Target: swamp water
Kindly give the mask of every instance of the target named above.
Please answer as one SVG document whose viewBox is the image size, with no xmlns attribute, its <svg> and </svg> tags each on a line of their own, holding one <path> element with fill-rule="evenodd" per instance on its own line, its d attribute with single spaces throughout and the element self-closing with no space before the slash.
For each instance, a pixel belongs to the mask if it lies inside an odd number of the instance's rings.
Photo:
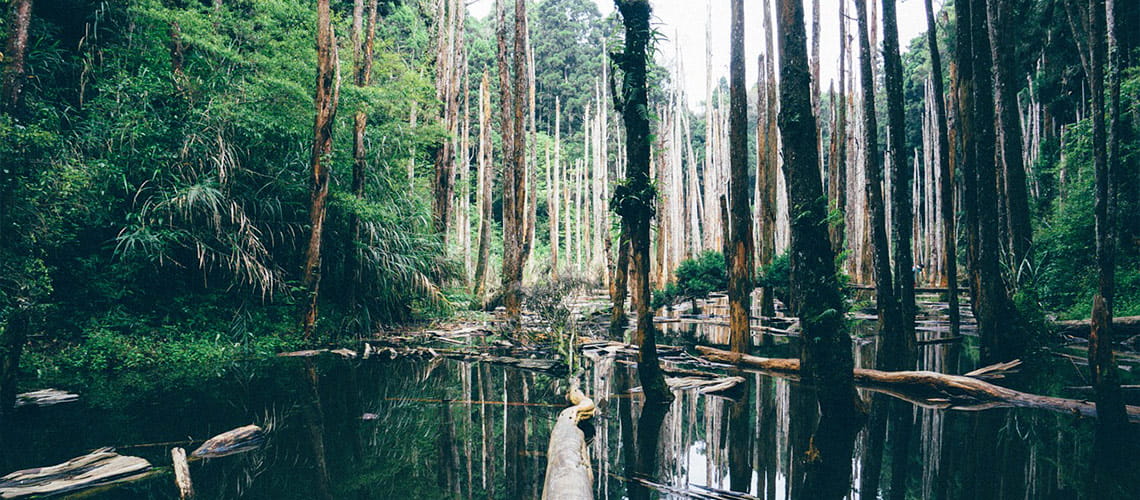
<svg viewBox="0 0 1140 500">
<path fill-rule="evenodd" d="M 198 499 L 540 498 L 548 436 L 558 412 L 565 407 L 565 381 L 540 373 L 496 365 L 444 360 L 345 360 L 325 356 L 305 359 L 285 358 L 243 364 L 211 378 L 179 382 L 149 381 L 144 388 L 119 379 L 92 377 L 86 387 L 67 387 L 81 395 L 80 402 L 20 410 L 1 432 L 0 467 L 4 472 L 58 463 L 103 446 L 115 446 L 120 453 L 144 457 L 168 472 L 172 446 L 194 447 L 204 438 L 253 422 L 268 430 L 267 443 L 252 452 L 190 463 Z M 828 448 L 815 433 L 818 417 L 811 389 L 791 380 L 744 372 L 745 381 L 725 397 L 680 390 L 668 410 L 645 409 L 639 394 L 628 391 L 638 384 L 634 368 L 628 360 L 607 357 L 585 362 L 582 387 L 599 405 L 588 431 L 595 498 L 803 498 L 803 481 L 810 468 L 824 473 L 813 477 L 849 492 L 849 498 L 875 498 L 861 492 L 866 469 L 877 467 L 869 458 L 866 426 L 842 422 L 849 430 L 862 429 L 853 440 L 851 486 L 827 475 L 817 451 Z M 1038 410 L 947 411 L 921 408 L 878 394 L 873 405 L 894 405 L 900 414 L 913 416 L 910 446 L 900 446 L 896 427 L 888 425 L 882 450 L 883 488 L 892 484 L 893 472 L 905 467 L 908 498 L 1083 498 L 1095 427 L 1091 420 Z M 96 499 L 178 498 L 172 475 L 167 472 L 89 495 Z M 970 347 L 953 342 L 923 345 L 922 368 L 961 373 L 971 365 Z M 723 327 L 677 323 L 663 325 L 666 344 L 720 338 Z M 756 350 L 762 355 L 785 356 L 794 350 L 794 339 L 776 337 Z M 870 367 L 874 344 L 856 341 L 857 364 Z M 1049 368 L 1054 382 L 1067 367 L 1059 363 Z"/>
</svg>

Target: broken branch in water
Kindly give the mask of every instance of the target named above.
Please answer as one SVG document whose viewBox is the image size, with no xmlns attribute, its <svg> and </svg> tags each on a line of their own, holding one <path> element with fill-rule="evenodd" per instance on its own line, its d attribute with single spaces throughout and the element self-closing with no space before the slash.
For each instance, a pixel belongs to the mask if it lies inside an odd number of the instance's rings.
<svg viewBox="0 0 1140 500">
<path fill-rule="evenodd" d="M 189 471 L 185 450 L 180 447 L 171 448 L 171 454 L 175 478 L 175 483 L 179 490 L 180 498 L 184 500 L 193 497 L 194 493 Z"/>
<path fill-rule="evenodd" d="M 932 405 L 950 409 L 961 408 L 977 409 L 978 404 L 1044 409 L 1057 412 L 1070 413 L 1086 417 L 1096 417 L 1096 407 L 1092 402 L 1025 393 L 989 383 L 974 377 L 954 375 L 925 371 L 903 371 L 893 372 L 856 368 L 853 373 L 856 384 L 867 387 L 883 387 L 889 389 L 886 393 L 893 395 L 905 394 L 908 401 L 928 401 Z M 706 359 L 777 374 L 799 375 L 799 359 L 772 359 L 731 352 L 703 346 L 696 346 Z M 1140 407 L 1128 406 L 1127 411 L 1130 421 L 1140 423 Z"/>
<path fill-rule="evenodd" d="M 145 459 L 138 457 L 119 455 L 110 448 L 102 448 L 58 465 L 15 471 L 0 478 L 0 498 L 15 498 L 56 495 L 133 480 L 145 476 L 151 468 L 151 464 Z"/>
<path fill-rule="evenodd" d="M 196 449 L 191 455 L 196 458 L 216 458 L 251 450 L 259 446 L 265 439 L 264 433 L 259 426 L 251 424 L 246 426 L 240 427 L 212 437 Z"/>
</svg>

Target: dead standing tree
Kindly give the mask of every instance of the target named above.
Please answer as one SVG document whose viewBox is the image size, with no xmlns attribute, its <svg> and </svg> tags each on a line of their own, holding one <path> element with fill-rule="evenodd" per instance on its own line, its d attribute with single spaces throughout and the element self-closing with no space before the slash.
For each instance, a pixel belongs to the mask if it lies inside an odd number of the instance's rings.
<svg viewBox="0 0 1140 500">
<path fill-rule="evenodd" d="M 527 197 L 526 166 L 527 157 L 526 136 L 527 103 L 529 95 L 529 73 L 527 69 L 526 42 L 526 0 L 516 0 L 515 9 L 513 55 L 513 80 L 506 47 L 507 28 L 505 11 L 502 0 L 497 0 L 497 8 L 499 25 L 497 36 L 500 79 L 504 159 L 503 178 L 503 257 L 502 280 L 503 302 L 512 327 L 517 327 L 521 317 L 522 296 L 521 285 L 523 271 L 529 251 L 529 239 L 527 235 L 526 212 Z"/>
<path fill-rule="evenodd" d="M 815 385 L 821 413 L 818 435 L 831 438 L 816 440 L 820 461 L 810 468 L 809 476 L 817 474 L 819 478 L 829 478 L 830 484 L 846 484 L 851 475 L 851 455 L 854 435 L 840 436 L 840 429 L 856 415 L 851 343 L 843 313 L 845 305 L 836 275 L 835 253 L 831 250 L 826 223 L 827 209 L 819 171 L 816 125 L 812 110 L 802 3 L 797 0 L 777 0 L 779 19 L 777 34 L 780 40 L 780 103 L 779 126 L 783 151 L 790 225 L 790 292 L 795 314 L 801 318 L 803 346 L 801 353 L 806 379 Z M 808 488 L 818 487 L 821 491 L 804 493 L 805 498 L 844 495 L 835 487 L 827 488 L 826 481 L 807 481 Z"/>
<path fill-rule="evenodd" d="M 950 335 L 957 336 L 959 332 L 959 306 L 957 272 L 957 251 L 955 227 L 954 194 L 953 174 L 950 163 L 951 154 L 949 150 L 948 125 L 940 54 L 933 8 L 931 0 L 924 0 L 928 32 L 927 40 L 931 64 L 931 79 L 933 87 L 935 116 L 938 138 L 937 142 L 941 150 L 938 155 L 940 182 L 939 186 L 943 252 L 943 264 L 946 278 Z"/>
<path fill-rule="evenodd" d="M 731 10 L 730 109 L 729 113 L 730 173 L 729 188 L 731 211 L 728 260 L 728 294 L 730 314 L 731 347 L 734 352 L 749 353 L 751 341 L 750 325 L 752 281 L 754 249 L 752 227 L 750 186 L 748 169 L 747 118 L 747 89 L 745 85 L 744 26 L 744 9 L 742 0 L 732 0 Z"/>
<path fill-rule="evenodd" d="M 674 396 L 666 384 L 657 359 L 655 333 L 650 306 L 650 223 L 655 211 L 654 203 L 656 192 L 650 180 L 650 131 L 646 69 L 647 47 L 651 37 L 649 0 L 614 0 L 625 25 L 625 52 L 613 56 L 623 73 L 622 85 L 615 96 L 622 114 L 626 130 L 627 174 L 625 182 L 614 190 L 614 208 L 629 229 L 634 280 L 633 299 L 637 309 L 637 323 L 635 339 L 639 345 L 638 358 L 638 374 L 647 400 L 655 402 L 671 402 Z"/>
<path fill-rule="evenodd" d="M 310 218 L 310 235 L 307 249 L 302 282 L 307 294 L 301 304 L 305 308 L 302 319 L 303 335 L 307 339 L 312 336 L 318 313 L 317 303 L 321 276 L 321 245 L 329 185 L 329 166 L 332 150 L 332 133 L 337 107 L 339 84 L 337 71 L 338 61 L 335 36 L 331 25 L 329 0 L 317 0 L 317 74 L 314 104 L 315 108 L 314 137 L 311 151 Z"/>
</svg>

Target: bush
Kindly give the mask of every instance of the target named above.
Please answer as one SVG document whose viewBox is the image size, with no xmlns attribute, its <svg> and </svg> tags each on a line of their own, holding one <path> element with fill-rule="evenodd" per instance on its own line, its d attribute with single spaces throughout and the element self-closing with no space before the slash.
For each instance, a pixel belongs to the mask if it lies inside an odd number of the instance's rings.
<svg viewBox="0 0 1140 500">
<path fill-rule="evenodd" d="M 726 261 L 724 256 L 721 252 L 713 251 L 705 251 L 695 258 L 682 261 L 674 272 L 679 293 L 683 296 L 694 298 L 702 298 L 714 291 L 727 289 Z"/>
</svg>

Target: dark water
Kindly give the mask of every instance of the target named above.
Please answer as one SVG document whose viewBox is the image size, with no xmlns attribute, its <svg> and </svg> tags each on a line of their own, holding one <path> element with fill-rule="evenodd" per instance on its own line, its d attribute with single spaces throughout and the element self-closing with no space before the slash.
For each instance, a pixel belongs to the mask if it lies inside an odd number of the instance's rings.
<svg viewBox="0 0 1140 500">
<path fill-rule="evenodd" d="M 257 451 L 190 464 L 199 499 L 538 498 L 541 494 L 548 434 L 559 409 L 565 406 L 563 381 L 539 373 L 450 360 L 410 361 L 320 359 L 282 359 L 242 365 L 214 377 L 163 383 L 141 378 L 93 378 L 83 387 L 71 387 L 83 396 L 81 402 L 21 411 L 2 431 L 0 466 L 3 472 L 58 463 L 102 446 L 116 446 L 121 453 L 142 456 L 158 466 L 168 466 L 170 446 L 196 447 L 191 442 L 253 422 L 269 429 L 269 441 Z M 639 395 L 628 393 L 638 380 L 630 363 L 604 357 L 586 366 L 583 387 L 599 403 L 590 450 L 596 498 L 710 498 L 718 490 L 733 490 L 760 498 L 808 498 L 807 488 L 823 485 L 854 498 L 875 498 L 863 489 L 867 470 L 876 468 L 868 452 L 867 427 L 858 422 L 838 422 L 839 429 L 855 430 L 852 457 L 820 457 L 817 452 L 830 449 L 819 424 L 811 389 L 794 381 L 749 373 L 733 399 L 680 390 L 669 409 L 645 409 Z M 881 396 L 872 398 L 876 410 L 897 416 L 885 427 L 879 488 L 905 488 L 907 498 L 1099 498 L 1087 491 L 1088 468 L 1093 452 L 1094 421 L 1039 410 L 1005 409 L 971 412 L 924 409 Z M 972 364 L 971 347 L 955 343 L 923 346 L 923 368 L 958 372 Z M 92 498 L 177 498 L 172 476 L 168 473 L 96 494 Z M 721 335 L 711 327 L 671 324 L 668 340 Z M 778 354 L 793 348 L 794 339 L 778 338 L 759 350 Z M 853 471 L 853 484 L 827 474 L 845 462 Z M 1078 376 L 1059 363 L 1049 368 L 1050 380 Z M 869 366 L 873 344 L 858 343 L 859 363 Z M 1135 477 L 1121 477 L 1122 484 L 1136 484 Z M 914 423 L 907 429 L 895 423 L 910 419 Z M 804 483 L 810 472 L 816 483 Z"/>
</svg>

